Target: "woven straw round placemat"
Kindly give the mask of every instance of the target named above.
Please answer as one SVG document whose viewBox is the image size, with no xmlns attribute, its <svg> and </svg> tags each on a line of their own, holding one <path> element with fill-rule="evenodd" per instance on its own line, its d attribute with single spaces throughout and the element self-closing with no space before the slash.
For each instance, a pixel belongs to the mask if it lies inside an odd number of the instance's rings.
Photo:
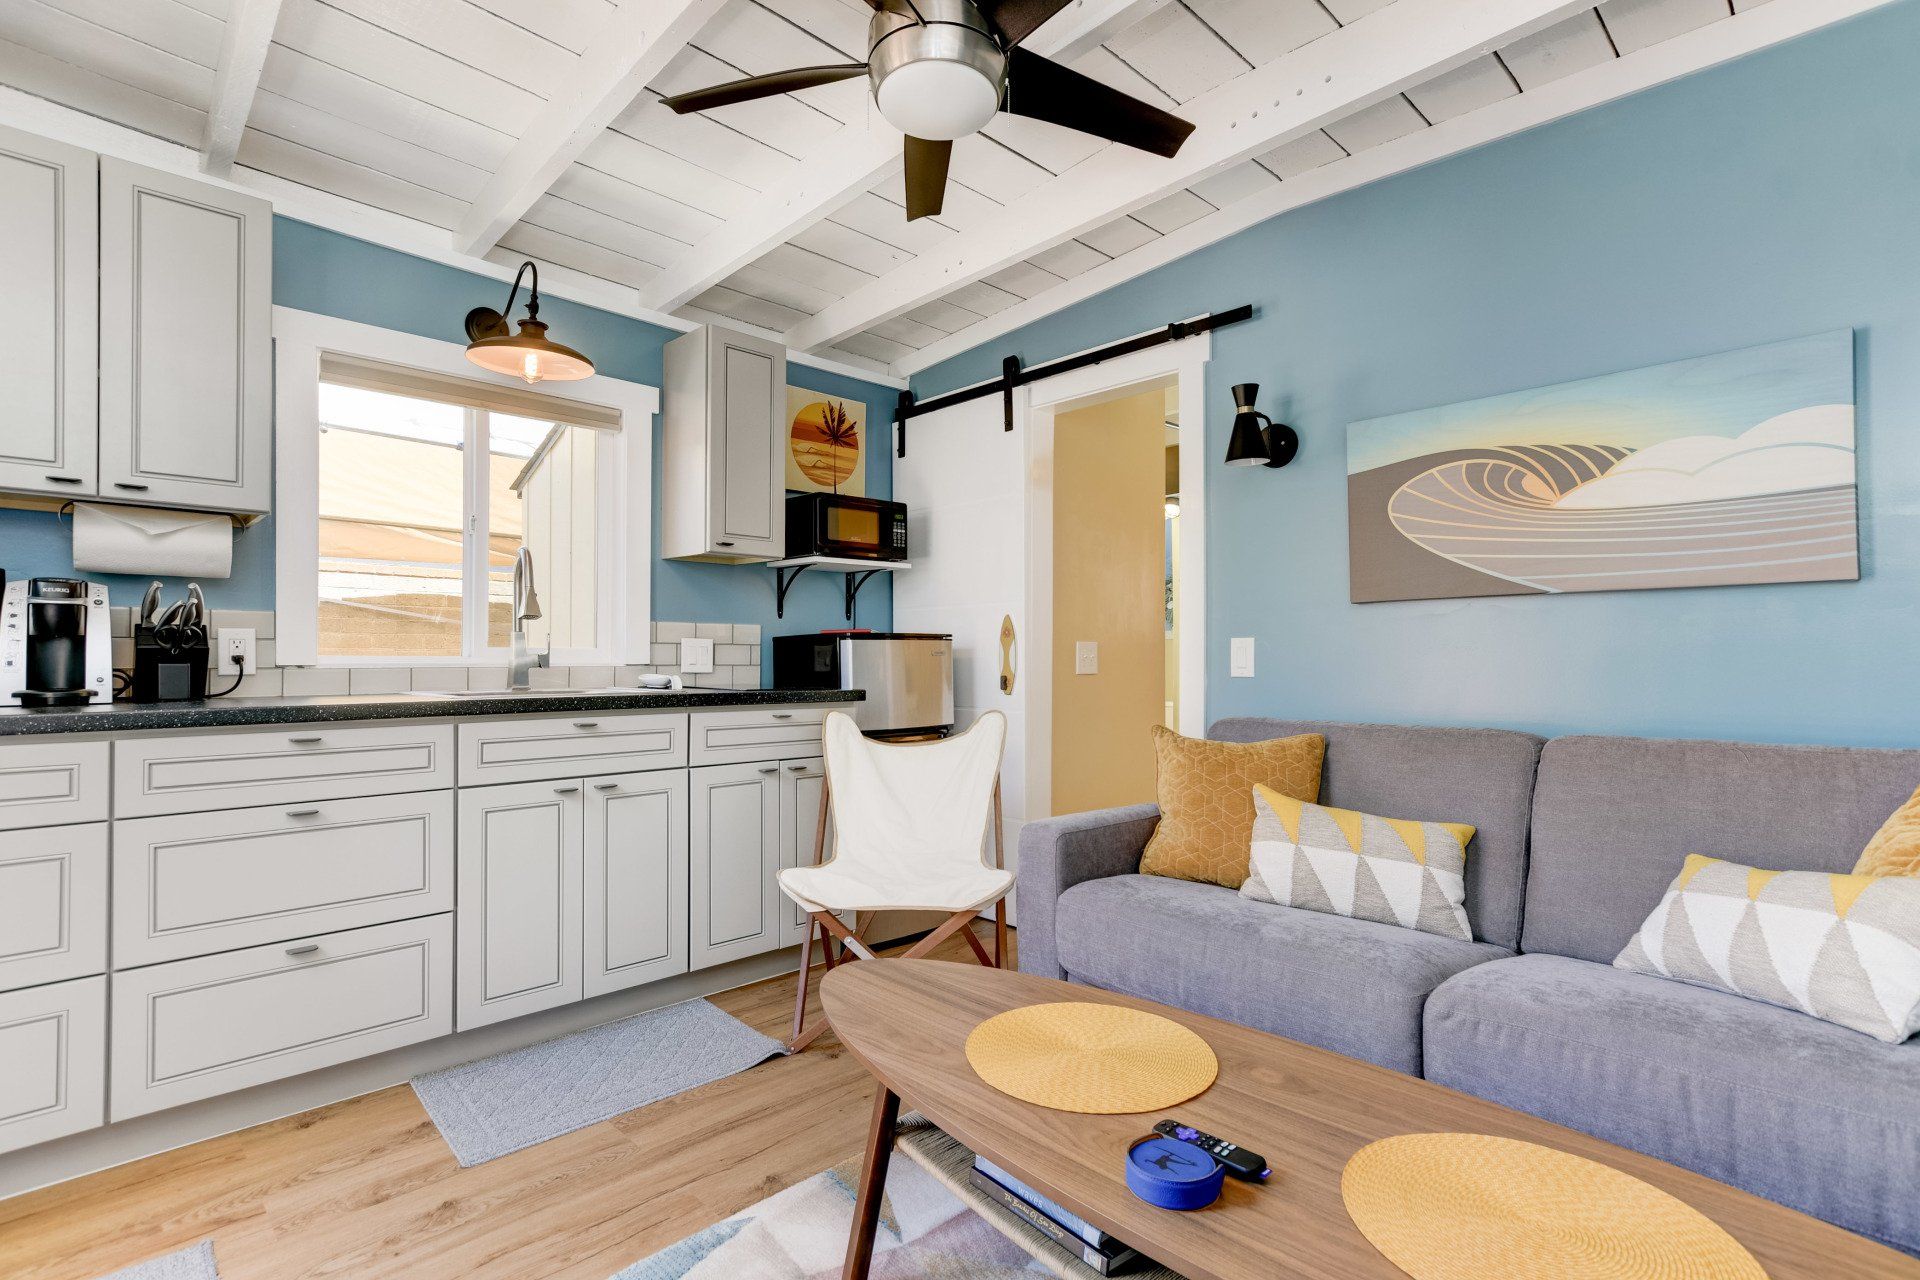
<svg viewBox="0 0 1920 1280">
<path fill-rule="evenodd" d="M 1383 1139 L 1365 1146 L 1346 1164 L 1341 1187 L 1347 1211 L 1363 1235 L 1414 1280 L 1655 1280 L 1766 1280 L 1765 1272 L 1751 1255 L 1720 1227 L 1682 1201 L 1630 1175 L 1597 1162 L 1527 1142 L 1478 1134 L 1428 1133 Z"/>
<path fill-rule="evenodd" d="M 976 1026 L 966 1041 L 967 1058 L 977 1074 L 991 1086 L 1022 1100 L 1064 1111 L 1103 1114 L 1135 1113 L 1161 1109 L 1190 1099 L 1208 1088 L 1217 1076 L 1218 1060 L 1202 1037 L 1166 1017 L 1127 1008 L 1086 1002 L 1064 1002 L 1027 1006 L 994 1016 Z"/>
</svg>

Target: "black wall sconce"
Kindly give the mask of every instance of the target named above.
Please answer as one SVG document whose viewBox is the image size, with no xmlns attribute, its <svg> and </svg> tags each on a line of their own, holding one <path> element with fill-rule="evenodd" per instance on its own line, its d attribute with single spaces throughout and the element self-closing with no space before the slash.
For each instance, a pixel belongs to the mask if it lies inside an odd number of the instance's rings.
<svg viewBox="0 0 1920 1280">
<path fill-rule="evenodd" d="M 534 384 L 543 380 L 564 381 L 584 379 L 595 373 L 592 361 L 580 352 L 547 339 L 547 325 L 538 319 L 539 298 L 537 265 L 527 260 L 517 271 L 504 314 L 482 306 L 469 311 L 463 324 L 470 341 L 466 351 L 467 358 L 480 367 Z M 526 318 L 520 322 L 520 333 L 512 334 L 509 323 L 522 278 L 531 273 L 532 279 L 526 306 Z"/>
<path fill-rule="evenodd" d="M 1262 466 L 1273 468 L 1285 466 L 1297 455 L 1300 439 L 1294 429 L 1282 423 L 1276 423 L 1253 407 L 1258 391 L 1258 384 L 1244 383 L 1232 387 L 1236 410 L 1225 462 L 1230 466 Z"/>
</svg>

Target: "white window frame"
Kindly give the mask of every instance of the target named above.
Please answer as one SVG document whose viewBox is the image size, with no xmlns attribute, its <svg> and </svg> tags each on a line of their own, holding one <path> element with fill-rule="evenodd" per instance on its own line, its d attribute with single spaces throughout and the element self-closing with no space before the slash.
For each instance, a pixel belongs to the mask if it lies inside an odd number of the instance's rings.
<svg viewBox="0 0 1920 1280">
<path fill-rule="evenodd" d="M 454 657 L 321 656 L 318 652 L 319 557 L 318 466 L 320 368 L 323 354 L 356 356 L 482 383 L 520 384 L 472 365 L 461 345 L 276 305 L 273 310 L 275 393 L 276 660 L 282 666 L 359 667 L 489 666 L 505 663 L 507 651 L 474 646 L 470 655 Z M 599 643 L 591 648 L 561 648 L 550 654 L 554 665 L 647 664 L 651 657 L 652 477 L 653 440 L 660 399 L 659 388 L 598 375 L 579 382 L 539 384 L 538 395 L 618 410 L 621 423 L 603 480 L 608 500 L 598 503 L 598 577 L 602 605 L 596 612 Z M 470 563 L 462 580 L 468 594 L 481 586 Z M 469 432 L 484 455 L 486 440 Z M 474 494 L 466 494 L 468 513 L 475 509 Z M 473 629 L 472 609 L 462 625 Z"/>
</svg>

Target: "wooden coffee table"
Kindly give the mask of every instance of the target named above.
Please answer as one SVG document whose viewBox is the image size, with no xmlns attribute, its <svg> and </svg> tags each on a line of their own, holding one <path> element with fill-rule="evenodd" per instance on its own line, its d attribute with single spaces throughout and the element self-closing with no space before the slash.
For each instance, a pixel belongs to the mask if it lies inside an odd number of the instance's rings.
<svg viewBox="0 0 1920 1280">
<path fill-rule="evenodd" d="M 1420 1132 L 1474 1132 L 1527 1140 L 1600 1161 L 1667 1191 L 1703 1212 L 1751 1251 L 1773 1280 L 1872 1280 L 1920 1276 L 1920 1263 L 1862 1237 L 1680 1168 L 1486 1101 L 1331 1052 L 1153 1002 L 1024 974 L 925 959 L 864 961 L 836 968 L 822 982 L 824 1010 L 838 1038 L 880 1082 L 843 1277 L 865 1279 L 902 1100 L 950 1135 L 1072 1211 L 1192 1280 L 1405 1280 L 1351 1224 L 1339 1191 L 1342 1170 L 1353 1153 L 1377 1138 Z M 1220 1059 L 1219 1079 L 1204 1094 L 1169 1111 L 1127 1116 L 1080 1115 L 1048 1109 L 1001 1094 L 975 1076 L 964 1055 L 965 1039 L 982 1020 L 1012 1008 L 1054 1001 L 1092 1001 L 1157 1012 L 1201 1034 Z M 1129 1143 L 1169 1114 L 1265 1155 L 1275 1172 L 1263 1185 L 1228 1180 L 1221 1199 L 1205 1211 L 1159 1210 L 1135 1198 L 1124 1184 L 1123 1155 Z"/>
</svg>

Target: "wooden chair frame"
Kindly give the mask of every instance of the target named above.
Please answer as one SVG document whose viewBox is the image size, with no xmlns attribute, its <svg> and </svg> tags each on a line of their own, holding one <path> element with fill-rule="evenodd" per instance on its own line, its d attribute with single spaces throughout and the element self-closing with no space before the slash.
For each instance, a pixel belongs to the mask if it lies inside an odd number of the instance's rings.
<svg viewBox="0 0 1920 1280">
<path fill-rule="evenodd" d="M 813 945 L 817 931 L 823 948 L 823 968 L 829 970 L 851 958 L 871 961 L 879 958 L 866 944 L 866 934 L 877 912 L 856 912 L 853 930 L 829 910 L 809 912 L 809 924 L 803 940 L 792 1035 L 785 1044 L 789 1053 L 803 1052 L 828 1026 L 823 1020 L 810 1028 L 805 1027 L 806 1002 L 809 993 Z M 1007 953 L 1006 892 L 981 907 L 953 913 L 899 957 L 907 959 L 923 957 L 956 932 L 963 936 L 981 965 L 1002 969 Z M 996 773 L 992 794 L 991 819 L 995 870 L 1004 870 L 1004 837 L 1000 780 Z M 817 824 L 813 866 L 824 864 L 826 839 L 831 810 L 831 782 L 823 781 L 820 812 Z M 969 926 L 988 906 L 994 908 L 995 928 L 994 948 L 991 957 Z M 836 959 L 836 943 L 841 951 Z"/>
</svg>

